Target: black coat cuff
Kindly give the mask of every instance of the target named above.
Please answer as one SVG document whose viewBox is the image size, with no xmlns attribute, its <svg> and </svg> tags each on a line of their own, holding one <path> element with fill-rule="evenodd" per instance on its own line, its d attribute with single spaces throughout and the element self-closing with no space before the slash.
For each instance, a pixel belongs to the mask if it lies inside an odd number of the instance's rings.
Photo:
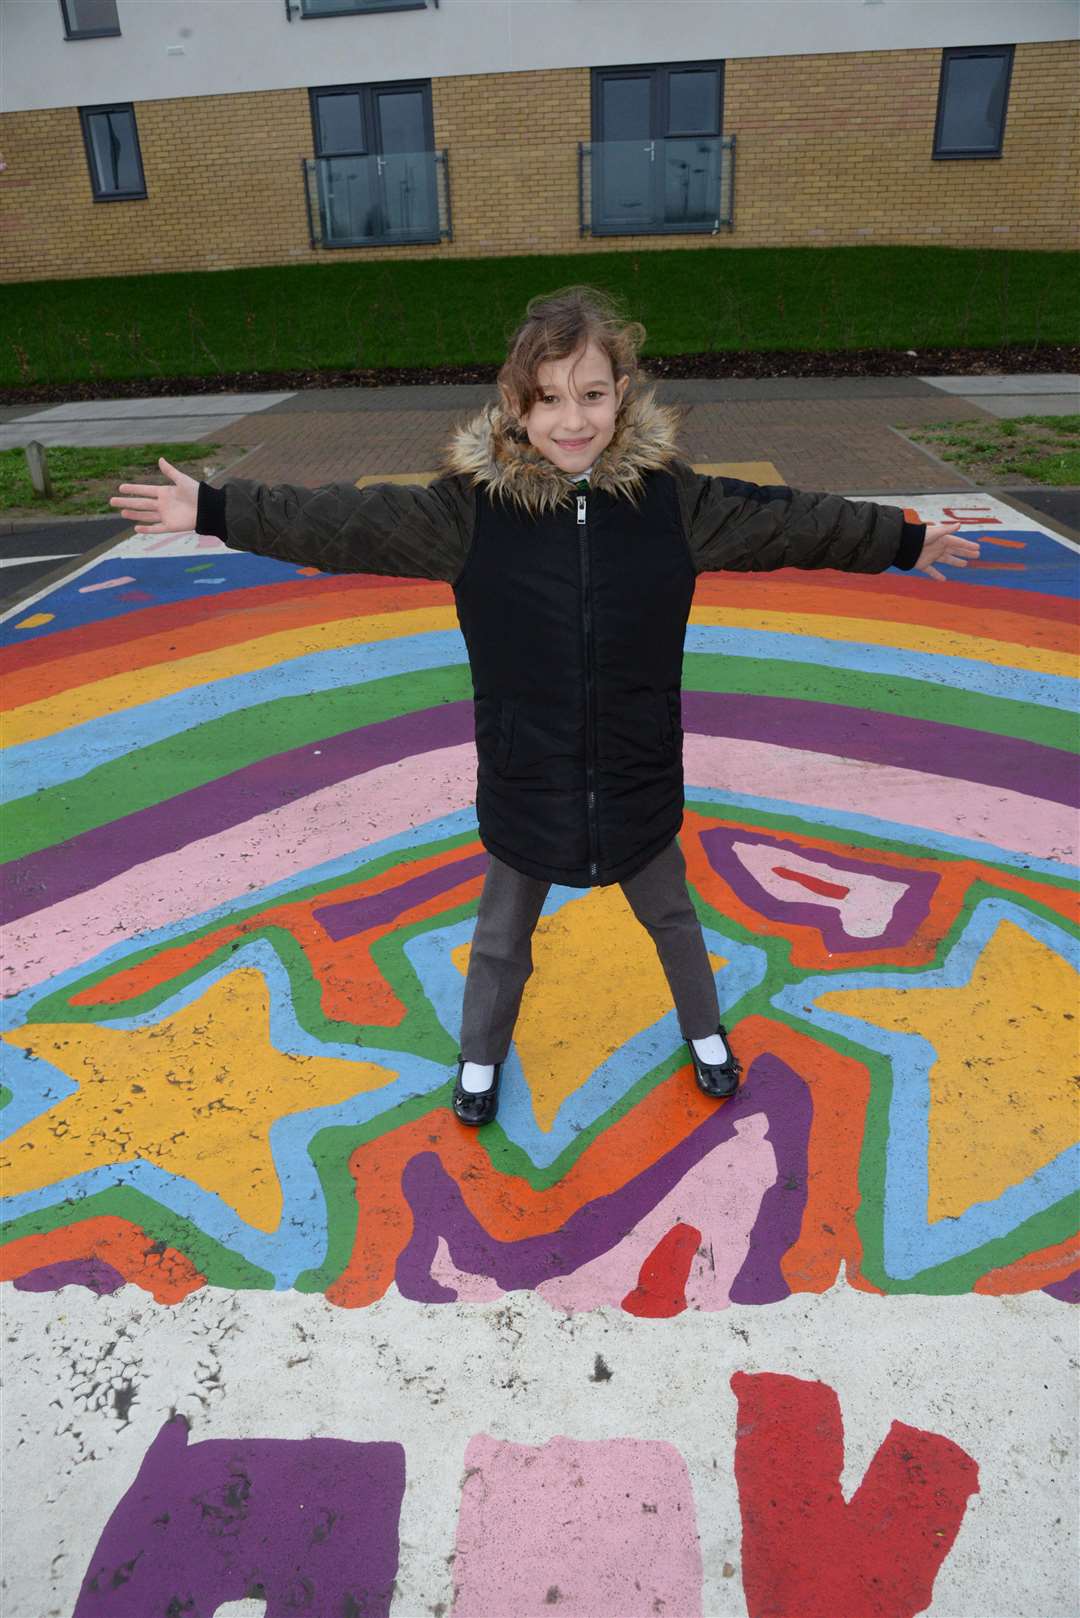
<svg viewBox="0 0 1080 1618">
<path fill-rule="evenodd" d="M 205 481 L 199 481 L 195 531 L 200 534 L 215 537 L 228 544 L 227 532 L 225 489 L 217 488 Z"/>
<path fill-rule="evenodd" d="M 897 553 L 892 565 L 902 570 L 912 570 L 919 559 L 925 540 L 927 524 L 921 523 L 913 523 L 904 521 L 900 542 Z"/>
</svg>

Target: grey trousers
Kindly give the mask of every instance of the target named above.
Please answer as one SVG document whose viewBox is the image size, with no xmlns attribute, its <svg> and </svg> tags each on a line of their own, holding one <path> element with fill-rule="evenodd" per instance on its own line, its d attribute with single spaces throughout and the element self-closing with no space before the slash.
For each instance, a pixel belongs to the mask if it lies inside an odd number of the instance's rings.
<svg viewBox="0 0 1080 1618">
<path fill-rule="evenodd" d="M 531 938 L 551 884 L 519 873 L 491 854 L 479 905 L 464 993 L 460 1049 L 463 1060 L 486 1065 L 503 1061 L 507 1055 L 526 982 L 533 969 Z M 620 885 L 634 914 L 650 934 L 669 984 L 683 1037 L 700 1039 L 715 1033 L 720 1020 L 719 1002 L 702 932 L 687 889 L 685 859 L 676 839 L 636 875 Z"/>
</svg>

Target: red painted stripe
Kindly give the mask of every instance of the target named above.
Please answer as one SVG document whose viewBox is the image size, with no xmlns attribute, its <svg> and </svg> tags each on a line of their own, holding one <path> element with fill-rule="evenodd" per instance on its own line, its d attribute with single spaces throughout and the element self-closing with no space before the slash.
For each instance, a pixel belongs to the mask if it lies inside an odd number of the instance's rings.
<svg viewBox="0 0 1080 1618">
<path fill-rule="evenodd" d="M 773 866 L 776 875 L 797 883 L 822 896 L 842 899 L 848 895 L 850 888 L 829 882 L 823 879 L 782 866 Z"/>
</svg>

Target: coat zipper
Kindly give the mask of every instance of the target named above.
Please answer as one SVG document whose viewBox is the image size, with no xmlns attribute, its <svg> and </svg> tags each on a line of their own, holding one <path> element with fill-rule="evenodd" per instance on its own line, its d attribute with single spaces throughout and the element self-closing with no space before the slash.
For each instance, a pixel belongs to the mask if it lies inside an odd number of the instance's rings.
<svg viewBox="0 0 1080 1618">
<path fill-rule="evenodd" d="M 583 588 L 582 593 L 586 675 L 586 779 L 590 877 L 595 880 L 598 873 L 598 848 L 599 844 L 596 811 L 593 735 L 592 623 L 590 601 L 590 580 L 587 523 L 587 497 L 580 493 L 577 497 L 577 523 L 580 542 L 581 567 Z"/>
</svg>

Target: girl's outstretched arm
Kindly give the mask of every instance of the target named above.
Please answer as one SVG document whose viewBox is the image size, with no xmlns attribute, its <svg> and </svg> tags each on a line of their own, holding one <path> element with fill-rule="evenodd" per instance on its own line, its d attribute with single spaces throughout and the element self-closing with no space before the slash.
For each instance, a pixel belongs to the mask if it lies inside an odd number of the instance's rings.
<svg viewBox="0 0 1080 1618">
<path fill-rule="evenodd" d="M 162 458 L 158 463 L 168 481 L 161 485 L 123 485 L 109 503 L 135 522 L 137 533 L 197 532 L 217 537 L 232 549 L 245 550 L 328 572 L 360 572 L 455 581 L 464 566 L 472 536 L 474 497 L 461 478 L 440 478 L 430 485 L 380 483 L 361 489 L 350 483 L 335 483 L 313 488 L 229 478 L 221 488 L 190 478 Z"/>
<path fill-rule="evenodd" d="M 783 485 L 759 485 L 737 479 L 699 474 L 683 462 L 674 467 L 686 536 L 695 570 L 772 570 L 783 567 L 826 568 L 875 573 L 894 566 L 907 570 L 917 568 L 938 579 L 945 577 L 932 564 L 942 562 L 961 567 L 980 553 L 978 544 L 955 536 L 956 523 L 930 525 L 908 522 L 899 507 L 868 501 L 851 501 L 837 494 L 796 490 Z"/>
</svg>

